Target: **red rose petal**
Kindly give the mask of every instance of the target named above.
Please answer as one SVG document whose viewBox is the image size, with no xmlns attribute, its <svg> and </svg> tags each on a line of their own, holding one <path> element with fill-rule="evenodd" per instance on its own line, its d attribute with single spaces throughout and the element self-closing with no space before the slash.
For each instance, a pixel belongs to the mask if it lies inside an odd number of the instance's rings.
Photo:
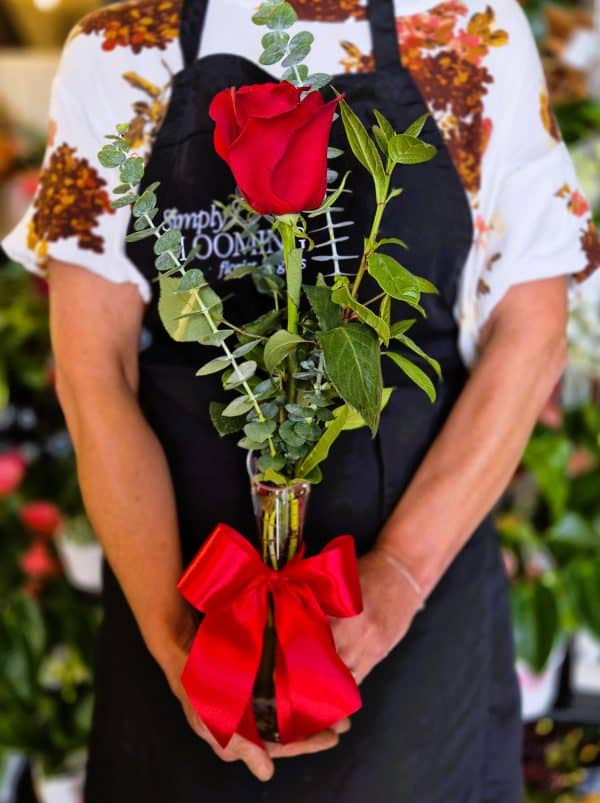
<svg viewBox="0 0 600 803">
<path fill-rule="evenodd" d="M 239 133 L 239 128 L 236 121 L 234 96 L 235 92 L 235 87 L 230 87 L 216 94 L 210 104 L 209 109 L 209 115 L 216 123 L 214 134 L 214 147 L 219 156 L 225 160 L 227 160 L 230 145 L 237 137 Z"/>
</svg>

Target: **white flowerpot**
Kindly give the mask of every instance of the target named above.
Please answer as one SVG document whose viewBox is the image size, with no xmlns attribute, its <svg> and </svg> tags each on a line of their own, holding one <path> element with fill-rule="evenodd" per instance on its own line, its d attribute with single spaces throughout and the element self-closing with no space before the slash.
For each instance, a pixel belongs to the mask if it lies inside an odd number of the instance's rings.
<svg viewBox="0 0 600 803">
<path fill-rule="evenodd" d="M 25 757 L 16 753 L 14 754 L 9 754 L 2 763 L 2 767 L 0 771 L 0 803 L 16 803 L 17 786 L 27 763 Z"/>
<path fill-rule="evenodd" d="M 550 711 L 557 697 L 562 666 L 566 655 L 566 644 L 562 642 L 555 646 L 550 655 L 546 667 L 539 673 L 533 672 L 529 666 L 521 661 L 517 661 L 516 668 L 521 690 L 521 698 L 522 716 L 524 721 L 531 721 L 544 716 Z"/>
<path fill-rule="evenodd" d="M 600 695 L 600 640 L 587 631 L 582 630 L 574 636 L 571 669 L 571 685 L 573 692 L 578 693 Z"/>
<path fill-rule="evenodd" d="M 56 545 L 67 576 L 72 585 L 81 590 L 92 593 L 99 593 L 102 588 L 102 548 L 97 541 L 81 544 L 69 538 L 63 534 L 58 534 L 56 538 Z"/>
<path fill-rule="evenodd" d="M 84 771 L 76 773 L 48 778 L 42 777 L 40 772 L 34 767 L 33 775 L 35 791 L 40 803 L 83 803 Z"/>
</svg>

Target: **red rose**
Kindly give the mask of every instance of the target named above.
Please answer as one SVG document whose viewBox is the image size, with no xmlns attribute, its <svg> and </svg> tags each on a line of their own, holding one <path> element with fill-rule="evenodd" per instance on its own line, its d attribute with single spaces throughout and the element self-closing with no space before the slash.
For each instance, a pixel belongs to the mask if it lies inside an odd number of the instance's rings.
<svg viewBox="0 0 600 803">
<path fill-rule="evenodd" d="M 40 579 L 58 574 L 60 571 L 60 566 L 53 557 L 45 544 L 40 542 L 35 542 L 29 548 L 20 558 L 20 564 L 22 571 L 31 578 Z"/>
<path fill-rule="evenodd" d="M 0 455 L 0 498 L 8 496 L 14 492 L 20 484 L 25 474 L 25 461 L 20 453 L 16 451 L 11 451 Z"/>
<path fill-rule="evenodd" d="M 213 97 L 208 113 L 215 122 L 214 143 L 216 151 L 228 164 L 241 191 L 253 208 L 261 214 L 283 214 L 296 213 L 319 207 L 325 197 L 327 170 L 327 146 L 334 112 L 338 99 L 326 103 L 318 92 L 312 91 L 301 101 L 302 90 L 285 81 L 225 89 Z"/>
<path fill-rule="evenodd" d="M 56 533 L 62 522 L 62 517 L 57 507 L 53 503 L 42 501 L 36 501 L 23 506 L 19 512 L 19 516 L 24 525 L 33 531 L 42 535 L 52 536 Z"/>
</svg>

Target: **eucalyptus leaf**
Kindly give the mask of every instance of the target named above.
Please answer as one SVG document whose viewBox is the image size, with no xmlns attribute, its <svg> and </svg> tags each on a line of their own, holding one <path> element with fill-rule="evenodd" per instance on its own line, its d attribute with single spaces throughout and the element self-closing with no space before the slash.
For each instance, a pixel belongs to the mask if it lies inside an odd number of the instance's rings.
<svg viewBox="0 0 600 803">
<path fill-rule="evenodd" d="M 227 356 L 221 356 L 210 361 L 196 371 L 196 376 L 204 376 L 219 372 L 224 370 L 231 365 L 231 359 Z"/>
<path fill-rule="evenodd" d="M 265 23 L 270 30 L 283 30 L 292 26 L 298 19 L 297 15 L 293 7 L 287 2 L 275 4 L 265 16 Z"/>
<path fill-rule="evenodd" d="M 332 79 L 332 75 L 325 73 L 313 73 L 308 75 L 302 79 L 305 83 L 309 84 L 313 89 L 317 90 L 322 88 L 329 84 Z"/>
<path fill-rule="evenodd" d="M 256 361 L 248 360 L 235 367 L 229 377 L 225 380 L 224 384 L 226 389 L 233 388 L 246 382 L 255 374 L 257 367 Z"/>
<path fill-rule="evenodd" d="M 203 273 L 200 269 L 193 268 L 187 271 L 183 276 L 178 287 L 178 292 L 184 292 L 208 286 Z"/>
<path fill-rule="evenodd" d="M 143 177 L 145 166 L 143 157 L 129 157 L 122 163 L 120 171 L 120 178 L 123 183 L 138 184 Z"/>
<path fill-rule="evenodd" d="M 249 423 L 244 426 L 244 431 L 247 436 L 253 440 L 261 444 L 267 441 L 274 433 L 277 427 L 276 423 L 273 421 L 258 421 Z"/>
<path fill-rule="evenodd" d="M 234 399 L 223 409 L 221 414 L 226 417 L 236 417 L 249 412 L 254 406 L 253 400 L 246 396 L 239 396 Z"/>
<path fill-rule="evenodd" d="M 181 246 L 182 233 L 180 229 L 170 229 L 159 236 L 154 245 L 154 254 L 159 255 L 171 250 L 179 253 Z"/>
</svg>

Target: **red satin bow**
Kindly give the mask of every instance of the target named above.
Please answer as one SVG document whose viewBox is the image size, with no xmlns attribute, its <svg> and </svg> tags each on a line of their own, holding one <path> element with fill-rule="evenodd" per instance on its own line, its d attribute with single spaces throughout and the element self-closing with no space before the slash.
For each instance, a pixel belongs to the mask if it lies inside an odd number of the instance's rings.
<svg viewBox="0 0 600 803">
<path fill-rule="evenodd" d="M 275 695 L 279 737 L 282 743 L 298 741 L 323 730 L 361 708 L 360 693 L 352 675 L 337 654 L 327 616 L 346 617 L 357 615 L 363 609 L 353 538 L 347 535 L 336 537 L 316 556 L 304 559 L 301 551 L 278 572 L 266 566 L 253 546 L 238 531 L 219 523 L 178 582 L 178 589 L 192 605 L 206 614 L 198 630 L 182 675 L 182 683 L 195 710 L 221 746 L 225 747 L 235 732 L 262 746 L 253 715 L 252 692 L 262 652 L 263 636 L 268 614 L 268 597 L 272 595 L 277 642 L 275 661 Z"/>
</svg>

